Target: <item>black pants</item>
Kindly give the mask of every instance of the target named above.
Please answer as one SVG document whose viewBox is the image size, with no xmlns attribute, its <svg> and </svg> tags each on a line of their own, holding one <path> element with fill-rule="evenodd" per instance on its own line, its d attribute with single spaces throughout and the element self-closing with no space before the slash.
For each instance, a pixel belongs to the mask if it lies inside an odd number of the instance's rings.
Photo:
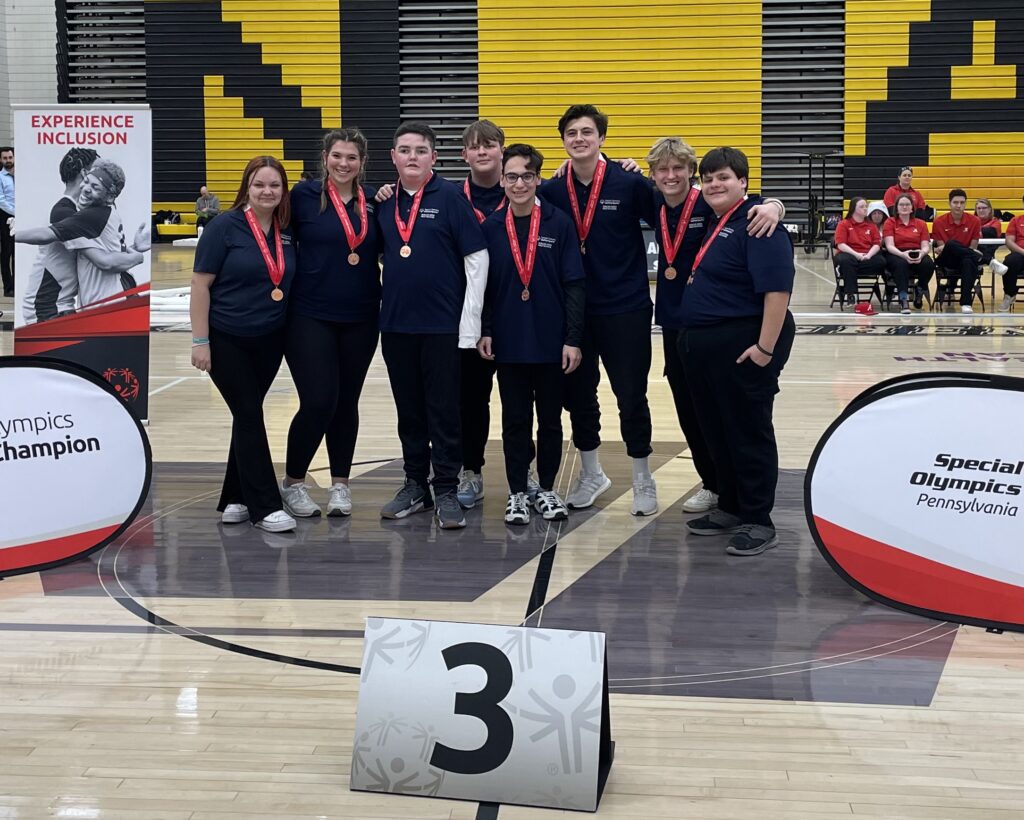
<svg viewBox="0 0 1024 820">
<path fill-rule="evenodd" d="M 687 377 L 692 389 L 699 422 L 714 460 L 719 486 L 719 508 L 740 518 L 744 523 L 772 525 L 770 514 L 774 504 L 778 473 L 778 454 L 772 419 L 774 397 L 779 389 L 779 376 L 792 348 L 796 324 L 788 312 L 771 361 L 763 369 L 749 359 L 736 365 L 737 358 L 759 339 L 762 317 L 738 319 L 707 327 L 692 328 L 681 334 L 680 345 Z"/>
<path fill-rule="evenodd" d="M 974 294 L 974 286 L 978 276 L 978 267 L 980 259 L 977 253 L 956 241 L 951 241 L 946 243 L 936 260 L 936 266 L 949 271 L 946 287 L 951 291 L 955 291 L 959 281 L 961 286 L 960 295 L 960 305 L 969 305 L 973 302 Z"/>
<path fill-rule="evenodd" d="M 490 420 L 490 399 L 496 367 L 495 362 L 483 359 L 475 349 L 462 349 L 461 354 L 461 413 L 462 435 L 462 467 L 480 473 L 485 462 L 484 453 L 489 434 Z"/>
<path fill-rule="evenodd" d="M 0 275 L 4 293 L 9 294 L 14 291 L 14 241 L 7 221 L 13 216 L 0 208 Z"/>
<path fill-rule="evenodd" d="M 204 226 L 213 220 L 218 214 L 206 215 L 202 214 L 197 215 L 196 223 L 197 227 Z"/>
<path fill-rule="evenodd" d="M 212 368 L 209 374 L 232 413 L 231 442 L 221 497 L 217 509 L 223 511 L 228 504 L 239 503 L 247 506 L 251 520 L 255 523 L 271 513 L 283 509 L 276 474 L 269 447 L 263 413 L 263 401 L 277 374 L 283 357 L 285 336 L 283 329 L 264 336 L 246 337 L 223 333 L 212 328 L 209 332 Z"/>
<path fill-rule="evenodd" d="M 426 487 L 431 466 L 434 474 L 433 485 L 435 493 L 439 495 L 456 489 L 461 461 L 460 384 L 460 357 L 457 334 L 416 334 L 382 333 L 381 343 L 398 415 L 398 431 L 401 442 L 406 476 Z"/>
<path fill-rule="evenodd" d="M 987 264 L 991 262 L 998 247 L 997 245 L 979 245 L 979 250 L 982 256 L 978 261 L 982 264 Z M 981 232 L 982 238 L 998 238 L 998 233 L 995 227 L 982 227 Z"/>
<path fill-rule="evenodd" d="M 692 457 L 695 468 L 702 481 L 704 488 L 718 494 L 718 485 L 714 462 L 699 423 L 693 396 L 693 390 L 687 379 L 679 343 L 682 337 L 681 331 L 670 329 L 663 329 L 665 372 L 672 394 L 679 423 Z"/>
<path fill-rule="evenodd" d="M 501 364 L 496 368 L 502 405 L 502 433 L 506 475 L 510 491 L 514 493 L 526 492 L 528 472 L 534 451 L 532 431 L 534 405 L 537 412 L 537 434 L 536 449 L 538 481 L 543 490 L 552 490 L 560 466 L 562 454 L 562 427 L 561 423 L 563 380 L 561 365 L 557 363 L 542 364 Z"/>
<path fill-rule="evenodd" d="M 869 259 L 861 261 L 849 253 L 838 253 L 835 257 L 835 262 L 838 266 L 845 296 L 848 303 L 856 300 L 858 278 L 865 278 L 873 280 L 884 272 L 886 264 L 880 252 Z"/>
<path fill-rule="evenodd" d="M 900 298 L 907 298 L 912 280 L 915 288 L 926 293 L 933 274 L 935 265 L 930 256 L 924 254 L 918 263 L 911 264 L 901 256 L 883 252 L 884 257 L 888 271 L 895 281 Z"/>
<path fill-rule="evenodd" d="M 1017 296 L 1018 291 L 1018 283 L 1020 278 L 1024 272 L 1024 254 L 1013 252 L 1008 255 L 1003 261 L 1009 270 L 1002 276 L 1004 292 L 1007 295 Z"/>
<path fill-rule="evenodd" d="M 377 319 L 359 323 L 331 322 L 303 316 L 291 315 L 286 336 L 286 357 L 301 404 L 289 427 L 286 466 L 286 474 L 293 479 L 303 479 L 325 434 L 331 477 L 348 478 L 350 473 L 359 425 L 358 403 L 367 372 L 376 349 L 379 335 Z"/>
<path fill-rule="evenodd" d="M 644 458 L 651 453 L 652 423 L 646 392 L 651 360 L 651 307 L 611 316 L 587 316 L 585 322 L 581 365 L 565 378 L 565 407 L 570 413 L 574 445 L 581 451 L 595 450 L 600 444 L 600 408 L 598 400 L 598 387 L 600 379 L 599 361 L 603 363 L 618 405 L 621 435 L 631 458 Z"/>
</svg>

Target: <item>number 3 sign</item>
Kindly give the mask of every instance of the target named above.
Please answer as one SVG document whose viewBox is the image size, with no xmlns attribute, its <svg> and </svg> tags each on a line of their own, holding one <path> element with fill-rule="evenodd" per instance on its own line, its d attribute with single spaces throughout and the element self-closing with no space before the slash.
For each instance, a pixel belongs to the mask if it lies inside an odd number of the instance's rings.
<svg viewBox="0 0 1024 820">
<path fill-rule="evenodd" d="M 605 635 L 597 633 L 458 623 L 368 618 L 366 628 L 351 775 L 351 789 L 589 811 L 595 812 L 613 756 L 608 713 Z"/>
</svg>

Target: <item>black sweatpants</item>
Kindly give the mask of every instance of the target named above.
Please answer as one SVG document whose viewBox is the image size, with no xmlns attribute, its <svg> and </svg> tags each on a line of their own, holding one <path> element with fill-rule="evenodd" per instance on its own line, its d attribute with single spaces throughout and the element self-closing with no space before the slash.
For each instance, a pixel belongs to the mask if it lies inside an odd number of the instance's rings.
<svg viewBox="0 0 1024 820">
<path fill-rule="evenodd" d="M 910 283 L 912 279 L 916 288 L 926 293 L 934 271 L 934 263 L 930 256 L 924 254 L 918 263 L 911 264 L 901 256 L 883 252 L 886 265 L 896 284 L 897 290 L 901 297 L 909 296 Z"/>
<path fill-rule="evenodd" d="M 583 356 L 580 366 L 565 378 L 565 407 L 570 413 L 574 445 L 581 451 L 595 450 L 600 444 L 600 411 L 598 392 L 600 377 L 599 362 L 603 363 L 618 405 L 621 435 L 631 458 L 643 458 L 651 453 L 652 425 L 646 390 L 651 361 L 651 306 L 632 312 L 608 316 L 586 315 L 581 349 Z"/>
<path fill-rule="evenodd" d="M 15 248 L 14 241 L 7 221 L 13 216 L 0 208 L 0 276 L 4 293 L 8 294 L 14 291 L 14 260 Z"/>
<path fill-rule="evenodd" d="M 980 263 L 987 264 L 991 262 L 998 247 L 997 245 L 979 245 L 979 250 L 981 254 Z M 996 228 L 991 226 L 981 228 L 981 234 L 983 239 L 987 238 L 990 239 L 999 238 Z"/>
<path fill-rule="evenodd" d="M 857 284 L 858 278 L 873 279 L 884 272 L 886 265 L 881 253 L 876 254 L 869 259 L 862 261 L 850 254 L 841 252 L 835 255 L 835 262 L 838 266 L 843 285 L 843 289 L 847 303 L 855 300 L 857 292 Z"/>
<path fill-rule="evenodd" d="M 462 349 L 461 353 L 461 413 L 462 435 L 462 467 L 480 473 L 485 462 L 484 453 L 489 434 L 490 420 L 490 400 L 496 367 L 496 362 L 482 358 L 476 349 Z"/>
<path fill-rule="evenodd" d="M 278 372 L 283 357 L 285 337 L 284 329 L 262 336 L 248 337 L 229 334 L 210 328 L 211 378 L 232 413 L 231 441 L 222 492 L 217 509 L 222 512 L 228 504 L 238 503 L 247 505 L 251 521 L 255 523 L 271 513 L 283 509 L 263 416 L 263 401 Z"/>
<path fill-rule="evenodd" d="M 534 451 L 532 431 L 535 405 L 537 413 L 537 433 L 536 450 L 538 481 L 543 490 L 552 490 L 560 466 L 562 454 L 562 427 L 561 422 L 563 383 L 564 377 L 560 363 L 512 364 L 503 363 L 497 366 L 498 382 L 502 405 L 502 433 L 506 475 L 510 492 L 517 493 L 527 491 L 527 476 Z"/>
<path fill-rule="evenodd" d="M 421 334 L 381 333 L 381 345 L 398 414 L 398 431 L 401 442 L 406 476 L 423 486 L 427 485 L 431 465 L 434 473 L 433 484 L 435 494 L 440 495 L 456 489 L 461 458 L 460 387 L 460 357 L 457 334 Z"/>
<path fill-rule="evenodd" d="M 665 369 L 665 374 L 671 390 L 679 423 L 693 460 L 694 466 L 703 483 L 704 488 L 718 494 L 718 485 L 714 462 L 699 423 L 692 388 L 687 379 L 679 343 L 682 337 L 682 331 L 665 328 L 663 332 Z"/>
<path fill-rule="evenodd" d="M 347 479 L 350 474 L 359 425 L 358 403 L 367 372 L 377 347 L 379 335 L 377 318 L 363 322 L 332 322 L 293 314 L 289 319 L 286 337 L 286 357 L 301 404 L 289 427 L 286 466 L 286 474 L 295 480 L 304 478 L 311 462 L 325 435 L 331 476 Z"/>
<path fill-rule="evenodd" d="M 1008 255 L 1003 261 L 1009 270 L 1002 276 L 1004 292 L 1007 295 L 1017 296 L 1018 291 L 1018 284 L 1021 277 L 1024 273 L 1024 254 L 1013 252 Z"/>
<path fill-rule="evenodd" d="M 974 300 L 974 287 L 978 274 L 978 267 L 980 260 L 979 255 L 969 248 L 956 241 L 949 241 L 943 247 L 942 251 L 936 259 L 936 266 L 950 271 L 946 287 L 954 291 L 960 282 L 960 305 L 970 305 Z"/>
<path fill-rule="evenodd" d="M 742 318 L 684 331 L 680 340 L 684 366 L 693 393 L 698 419 L 715 463 L 719 487 L 719 509 L 739 517 L 743 523 L 773 526 L 771 518 L 778 478 L 778 454 L 772 418 L 774 398 L 779 389 L 779 376 L 790 354 L 795 333 L 793 316 L 788 312 L 770 363 L 762 368 L 749 359 L 740 364 L 735 362 L 746 349 L 758 342 L 762 317 Z"/>
</svg>

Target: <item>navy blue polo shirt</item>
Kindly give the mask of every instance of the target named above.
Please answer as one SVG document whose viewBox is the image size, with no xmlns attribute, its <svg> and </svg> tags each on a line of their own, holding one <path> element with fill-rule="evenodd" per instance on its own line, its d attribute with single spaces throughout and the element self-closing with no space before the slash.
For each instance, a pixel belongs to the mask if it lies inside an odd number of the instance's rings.
<svg viewBox="0 0 1024 820">
<path fill-rule="evenodd" d="M 792 242 L 787 231 L 778 229 L 771 237 L 755 238 L 747 234 L 747 212 L 758 202 L 749 198 L 733 214 L 704 257 L 694 276 L 694 281 L 685 287 L 680 318 L 684 327 L 695 327 L 711 325 L 735 318 L 763 316 L 764 294 L 770 292 L 792 292 L 795 273 Z M 713 216 L 708 225 L 709 235 L 718 221 Z"/>
<path fill-rule="evenodd" d="M 566 334 L 564 283 L 585 279 L 576 230 L 571 218 L 547 203 L 543 203 L 536 259 L 529 286 L 530 300 L 522 301 L 523 285 L 516 267 L 505 224 L 505 211 L 494 212 L 482 225 L 488 248 L 490 261 L 486 299 L 491 317 L 492 351 L 498 363 L 560 363 Z M 522 256 L 525 262 L 530 217 L 518 217 L 514 219 Z"/>
<path fill-rule="evenodd" d="M 361 322 L 378 320 L 381 294 L 379 256 L 381 249 L 380 235 L 375 218 L 374 187 L 362 186 L 367 201 L 368 223 L 367 235 L 356 249 L 361 261 L 353 267 L 347 260 L 350 250 L 341 221 L 329 199 L 321 213 L 322 182 L 318 181 L 301 181 L 291 191 L 292 230 L 297 249 L 297 270 L 289 300 L 291 313 L 332 322 Z M 357 236 L 362 228 L 355 196 L 345 207 Z"/>
<path fill-rule="evenodd" d="M 280 286 L 286 298 L 278 303 L 270 298 L 273 287 L 264 258 L 241 210 L 228 210 L 207 224 L 197 244 L 193 271 L 216 275 L 211 287 L 209 322 L 211 327 L 222 332 L 242 336 L 266 335 L 285 325 L 289 295 L 296 271 L 296 256 L 290 227 L 280 230 L 285 261 L 285 273 Z M 272 229 L 267 236 L 267 242 L 272 258 L 277 258 Z"/>
<path fill-rule="evenodd" d="M 475 184 L 472 179 L 468 177 L 472 206 L 483 213 L 485 217 L 490 216 L 505 200 L 505 191 L 500 183 L 490 187 L 482 187 Z M 465 194 L 464 183 L 460 185 L 460 190 Z"/>
<path fill-rule="evenodd" d="M 412 253 L 407 259 L 398 255 L 403 243 L 395 223 L 395 207 L 407 225 L 413 198 L 398 184 L 395 195 L 377 206 L 377 220 L 384 245 L 381 331 L 397 333 L 458 334 L 465 292 L 464 257 L 487 247 L 477 219 L 457 185 L 434 174 L 426 186 L 410 242 Z"/>
<path fill-rule="evenodd" d="M 646 253 L 641 219 L 654 226 L 653 189 L 645 175 L 625 171 L 615 162 L 609 161 L 592 226 L 587 238 L 583 263 L 587 278 L 586 291 L 586 310 L 595 315 L 617 315 L 651 306 Z M 565 177 L 544 182 L 539 190 L 539 197 L 557 207 L 574 220 Z M 586 203 L 592 186 L 583 186 L 573 175 L 581 220 L 586 212 Z"/>
</svg>

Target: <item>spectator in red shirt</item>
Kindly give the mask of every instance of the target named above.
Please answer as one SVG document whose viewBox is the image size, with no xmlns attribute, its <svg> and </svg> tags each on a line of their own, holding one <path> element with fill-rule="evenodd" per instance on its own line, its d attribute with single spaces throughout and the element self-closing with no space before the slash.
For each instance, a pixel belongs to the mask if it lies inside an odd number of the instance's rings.
<svg viewBox="0 0 1024 820">
<path fill-rule="evenodd" d="M 1000 238 L 1003 236 L 1001 220 L 994 210 L 990 200 L 986 198 L 978 198 L 973 213 L 980 219 L 982 239 Z M 997 245 L 981 245 L 982 262 L 989 265 L 994 274 L 999 275 L 1005 274 L 1007 270 L 1004 264 L 994 259 L 994 255 L 998 247 Z"/>
<path fill-rule="evenodd" d="M 972 307 L 974 286 L 978 276 L 978 267 L 981 262 L 981 253 L 977 249 L 981 234 L 981 222 L 976 216 L 964 212 L 968 194 L 962 189 L 957 188 L 950 191 L 949 196 L 950 212 L 937 217 L 933 222 L 932 239 L 935 244 L 936 265 L 949 271 L 947 286 L 951 298 L 959 280 L 961 313 L 973 313 Z M 941 285 L 936 296 L 938 301 L 946 301 Z"/>
<path fill-rule="evenodd" d="M 888 209 L 894 209 L 897 197 L 901 194 L 908 194 L 913 196 L 915 215 L 920 218 L 925 218 L 924 212 L 927 207 L 926 201 L 922 194 L 911 186 L 913 171 L 910 166 L 903 166 L 900 170 L 897 183 L 888 188 L 884 195 L 883 200 Z"/>
<path fill-rule="evenodd" d="M 1004 298 L 999 308 L 999 312 L 1008 312 L 1013 306 L 1018 290 L 1018 282 L 1024 271 L 1024 216 L 1017 216 L 1012 219 L 1007 228 L 1005 235 L 1007 248 L 1010 252 L 1004 261 L 1007 270 L 1003 275 Z"/>
<path fill-rule="evenodd" d="M 874 223 L 866 219 L 868 206 L 865 197 L 853 197 L 846 218 L 837 225 L 834 238 L 835 250 L 835 263 L 838 267 L 847 304 L 856 305 L 855 312 L 870 315 L 874 313 L 869 302 L 857 303 L 857 277 L 874 279 L 884 271 L 886 266 L 884 258 L 880 255 L 881 247 L 881 233 Z"/>
<path fill-rule="evenodd" d="M 910 314 L 908 299 L 911 278 L 915 278 L 914 293 L 914 308 L 922 308 L 923 297 L 934 272 L 934 263 L 929 255 L 930 241 L 927 225 L 923 220 L 914 217 L 914 201 L 910 194 L 902 194 L 897 197 L 895 204 L 897 215 L 888 219 L 883 227 L 884 256 L 888 270 L 896 282 L 902 314 Z"/>
</svg>

